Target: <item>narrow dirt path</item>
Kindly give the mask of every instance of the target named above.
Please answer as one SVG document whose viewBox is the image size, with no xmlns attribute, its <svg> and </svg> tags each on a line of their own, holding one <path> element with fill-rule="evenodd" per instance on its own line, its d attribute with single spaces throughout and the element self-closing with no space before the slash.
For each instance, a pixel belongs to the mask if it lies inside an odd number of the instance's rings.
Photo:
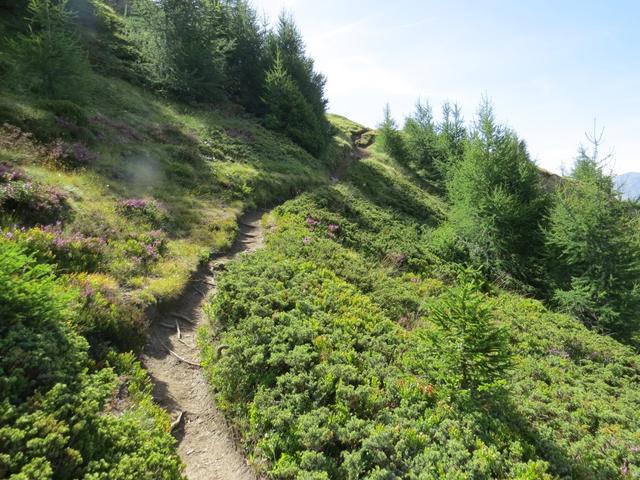
<svg viewBox="0 0 640 480">
<path fill-rule="evenodd" d="M 353 133 L 351 137 L 352 150 L 342 160 L 331 174 L 332 181 L 337 182 L 344 180 L 352 163 L 368 156 L 369 154 L 366 149 L 359 146 L 360 141 L 365 133 L 369 132 L 368 128 L 361 131 Z"/>
<path fill-rule="evenodd" d="M 239 451 L 223 416 L 217 409 L 209 392 L 209 386 L 198 364 L 199 351 L 195 345 L 196 328 L 205 321 L 202 307 L 207 297 L 215 291 L 216 273 L 228 262 L 234 259 L 239 253 L 254 251 L 263 245 L 261 222 L 262 212 L 248 213 L 240 219 L 240 229 L 237 239 L 229 251 L 212 259 L 195 274 L 186 291 L 171 311 L 158 315 L 153 324 L 149 341 L 144 350 L 142 358 L 154 385 L 154 397 L 157 403 L 167 410 L 176 424 L 174 434 L 178 441 L 178 452 L 186 466 L 186 475 L 189 480 L 256 480 L 256 476 L 250 470 L 243 455 Z"/>
</svg>

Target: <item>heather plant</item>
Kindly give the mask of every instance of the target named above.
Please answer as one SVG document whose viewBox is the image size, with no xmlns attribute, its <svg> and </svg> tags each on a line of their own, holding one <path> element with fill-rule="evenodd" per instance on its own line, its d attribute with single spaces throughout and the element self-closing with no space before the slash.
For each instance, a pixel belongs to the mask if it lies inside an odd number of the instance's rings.
<svg viewBox="0 0 640 480">
<path fill-rule="evenodd" d="M 47 186 L 31 179 L 23 171 L 5 164 L 0 164 L 0 211 L 13 217 L 27 224 L 51 224 L 70 215 L 70 207 L 67 200 L 67 195 L 56 188 Z"/>
<path fill-rule="evenodd" d="M 59 138 L 49 144 L 47 153 L 48 159 L 48 163 L 57 168 L 64 169 L 73 169 L 94 167 L 99 157 L 93 152 L 82 142 L 68 143 Z M 61 124 L 68 132 L 72 126 L 65 126 Z M 63 119 L 58 117 L 57 122 L 60 123 Z"/>
<path fill-rule="evenodd" d="M 127 217 L 140 219 L 145 221 L 156 227 L 160 227 L 167 220 L 167 209 L 163 204 L 153 199 L 141 198 L 129 198 L 119 202 L 118 207 L 118 211 Z"/>
<path fill-rule="evenodd" d="M 31 227 L 32 228 L 16 227 L 6 229 L 2 232 L 5 238 L 25 246 L 40 262 L 52 264 L 58 270 L 62 272 L 92 272 L 104 268 L 108 247 L 106 237 L 98 237 L 86 236 L 77 232 L 69 232 L 65 231 L 62 223 L 58 222 L 51 225 Z"/>
<path fill-rule="evenodd" d="M 76 301 L 76 308 L 77 314 L 74 320 L 74 325 L 79 333 L 89 340 L 93 357 L 102 358 L 114 347 L 120 350 L 136 350 L 141 347 L 144 338 L 143 333 L 146 328 L 143 311 L 137 306 L 131 304 L 123 294 L 118 283 L 112 278 L 104 274 L 90 274 L 80 273 L 69 276 L 68 283 L 79 292 Z"/>
</svg>

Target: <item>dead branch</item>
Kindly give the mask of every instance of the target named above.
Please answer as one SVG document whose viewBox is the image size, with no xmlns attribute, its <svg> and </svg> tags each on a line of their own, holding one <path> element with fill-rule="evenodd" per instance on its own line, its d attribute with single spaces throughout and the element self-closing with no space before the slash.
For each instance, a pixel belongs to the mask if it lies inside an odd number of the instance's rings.
<svg viewBox="0 0 640 480">
<path fill-rule="evenodd" d="M 170 425 L 170 431 L 172 431 L 179 426 L 183 419 L 184 413 L 183 411 L 180 411 L 176 420 L 173 421 Z"/>
<path fill-rule="evenodd" d="M 196 347 L 193 345 L 189 344 L 183 340 L 179 338 L 178 341 L 189 348 L 193 349 Z"/>
<path fill-rule="evenodd" d="M 198 363 L 193 362 L 182 357 L 178 354 L 172 350 L 165 344 L 163 344 L 163 345 L 169 353 L 175 357 L 179 360 L 189 365 L 200 368 L 200 364 Z"/>
<path fill-rule="evenodd" d="M 180 328 L 178 320 L 176 318 L 175 322 L 175 326 L 177 331 L 178 339 L 181 339 L 182 337 Z"/>
<path fill-rule="evenodd" d="M 229 346 L 222 344 L 218 346 L 216 350 L 216 358 L 220 358 L 223 353 L 225 350 L 229 349 Z"/>
</svg>

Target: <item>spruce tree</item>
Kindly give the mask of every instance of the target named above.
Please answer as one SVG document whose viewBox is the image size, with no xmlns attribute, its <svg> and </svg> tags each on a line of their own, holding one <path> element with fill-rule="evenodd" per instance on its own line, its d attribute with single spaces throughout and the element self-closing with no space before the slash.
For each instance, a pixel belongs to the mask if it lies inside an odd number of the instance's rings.
<svg viewBox="0 0 640 480">
<path fill-rule="evenodd" d="M 314 138 L 314 147 L 304 147 L 315 155 L 323 151 L 328 142 L 330 131 L 330 126 L 325 116 L 327 103 L 324 93 L 326 78 L 314 69 L 314 61 L 306 55 L 305 46 L 301 35 L 291 16 L 282 12 L 279 18 L 276 28 L 268 35 L 266 45 L 266 58 L 272 72 L 276 70 L 276 62 L 280 62 L 281 68 L 285 71 L 304 99 L 313 118 L 312 123 L 309 118 L 309 125 L 313 131 L 310 136 Z M 295 130 L 301 126 L 291 125 L 288 130 Z M 308 118 L 308 113 L 303 111 L 302 116 Z"/>
<path fill-rule="evenodd" d="M 233 44 L 227 56 L 226 75 L 226 88 L 232 99 L 245 107 L 248 111 L 259 114 L 264 113 L 264 105 L 262 101 L 267 62 L 265 51 L 266 33 L 264 28 L 259 24 L 257 15 L 246 0 L 233 0 L 228 2 L 227 8 L 229 37 Z"/>
<path fill-rule="evenodd" d="M 397 124 L 393 118 L 391 112 L 390 106 L 387 102 L 383 110 L 383 120 L 378 126 L 378 139 L 384 151 L 392 157 L 402 161 L 404 158 L 404 147 L 403 140 L 399 131 Z"/>
<path fill-rule="evenodd" d="M 589 326 L 627 338 L 640 327 L 640 249 L 634 237 L 634 216 L 631 204 L 621 200 L 611 177 L 605 173 L 598 157 L 597 141 L 591 154 L 581 147 L 570 177 L 560 185 L 555 194 L 548 227 L 545 232 L 548 266 L 554 281 L 554 301 L 562 309 L 575 315 Z"/>
<path fill-rule="evenodd" d="M 441 179 L 446 180 L 456 165 L 463 158 L 465 144 L 467 133 L 460 107 L 456 104 L 452 105 L 446 101 L 442 108 L 442 120 L 438 127 L 439 156 L 434 165 Z"/>
<path fill-rule="evenodd" d="M 437 173 L 435 165 L 440 156 L 438 141 L 438 136 L 433 118 L 433 113 L 431 107 L 428 103 L 422 103 L 418 101 L 416 107 L 415 112 L 407 118 L 403 130 L 405 141 L 405 149 L 406 159 L 410 167 L 420 178 L 432 180 L 437 180 Z"/>
<path fill-rule="evenodd" d="M 463 280 L 460 284 L 450 289 L 443 299 L 430 309 L 429 319 L 435 323 L 436 327 L 433 342 L 437 352 L 436 362 L 440 363 L 445 377 L 444 382 L 449 384 L 456 390 L 467 390 L 474 394 L 499 386 L 506 370 L 512 364 L 507 330 L 497 324 L 492 317 L 491 307 L 486 297 L 479 292 L 475 283 L 469 279 Z"/>
<path fill-rule="evenodd" d="M 525 144 L 510 130 L 496 123 L 490 103 L 486 99 L 481 105 L 475 127 L 466 146 L 464 155 L 452 172 L 447 187 L 452 206 L 450 216 L 452 226 L 469 253 L 471 261 L 482 268 L 488 276 L 510 282 L 512 278 L 530 284 L 535 280 L 532 276 L 536 257 L 543 250 L 539 225 L 543 217 L 546 201 L 541 188 L 538 170 L 529 157 Z"/>
<path fill-rule="evenodd" d="M 28 33 L 19 35 L 10 45 L 11 55 L 10 60 L 14 76 L 13 81 L 37 93 L 52 99 L 68 98 L 77 99 L 84 86 L 89 72 L 89 65 L 85 54 L 79 44 L 73 21 L 74 15 L 67 7 L 67 0 L 30 0 L 28 6 Z"/>
<path fill-rule="evenodd" d="M 324 128 L 289 73 L 278 55 L 275 60 L 273 67 L 267 73 L 265 83 L 265 92 L 263 100 L 267 108 L 267 114 L 265 118 L 265 126 L 270 129 L 286 135 L 313 155 L 320 155 L 325 143 Z"/>
<path fill-rule="evenodd" d="M 141 68 L 145 77 L 157 90 L 170 92 L 174 95 L 188 100 L 209 101 L 221 99 L 225 80 L 226 59 L 233 45 L 228 33 L 227 9 L 217 0 L 134 0 L 128 11 L 127 21 L 129 38 L 141 52 Z"/>
</svg>

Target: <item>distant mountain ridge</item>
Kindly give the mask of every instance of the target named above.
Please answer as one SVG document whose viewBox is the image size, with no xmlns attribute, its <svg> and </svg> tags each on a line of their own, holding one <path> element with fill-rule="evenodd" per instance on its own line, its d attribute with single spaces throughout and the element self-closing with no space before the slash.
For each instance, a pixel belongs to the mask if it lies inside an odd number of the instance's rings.
<svg viewBox="0 0 640 480">
<path fill-rule="evenodd" d="M 615 177 L 615 181 L 616 185 L 621 191 L 624 198 L 636 198 L 640 197 L 640 172 L 629 172 Z"/>
</svg>

